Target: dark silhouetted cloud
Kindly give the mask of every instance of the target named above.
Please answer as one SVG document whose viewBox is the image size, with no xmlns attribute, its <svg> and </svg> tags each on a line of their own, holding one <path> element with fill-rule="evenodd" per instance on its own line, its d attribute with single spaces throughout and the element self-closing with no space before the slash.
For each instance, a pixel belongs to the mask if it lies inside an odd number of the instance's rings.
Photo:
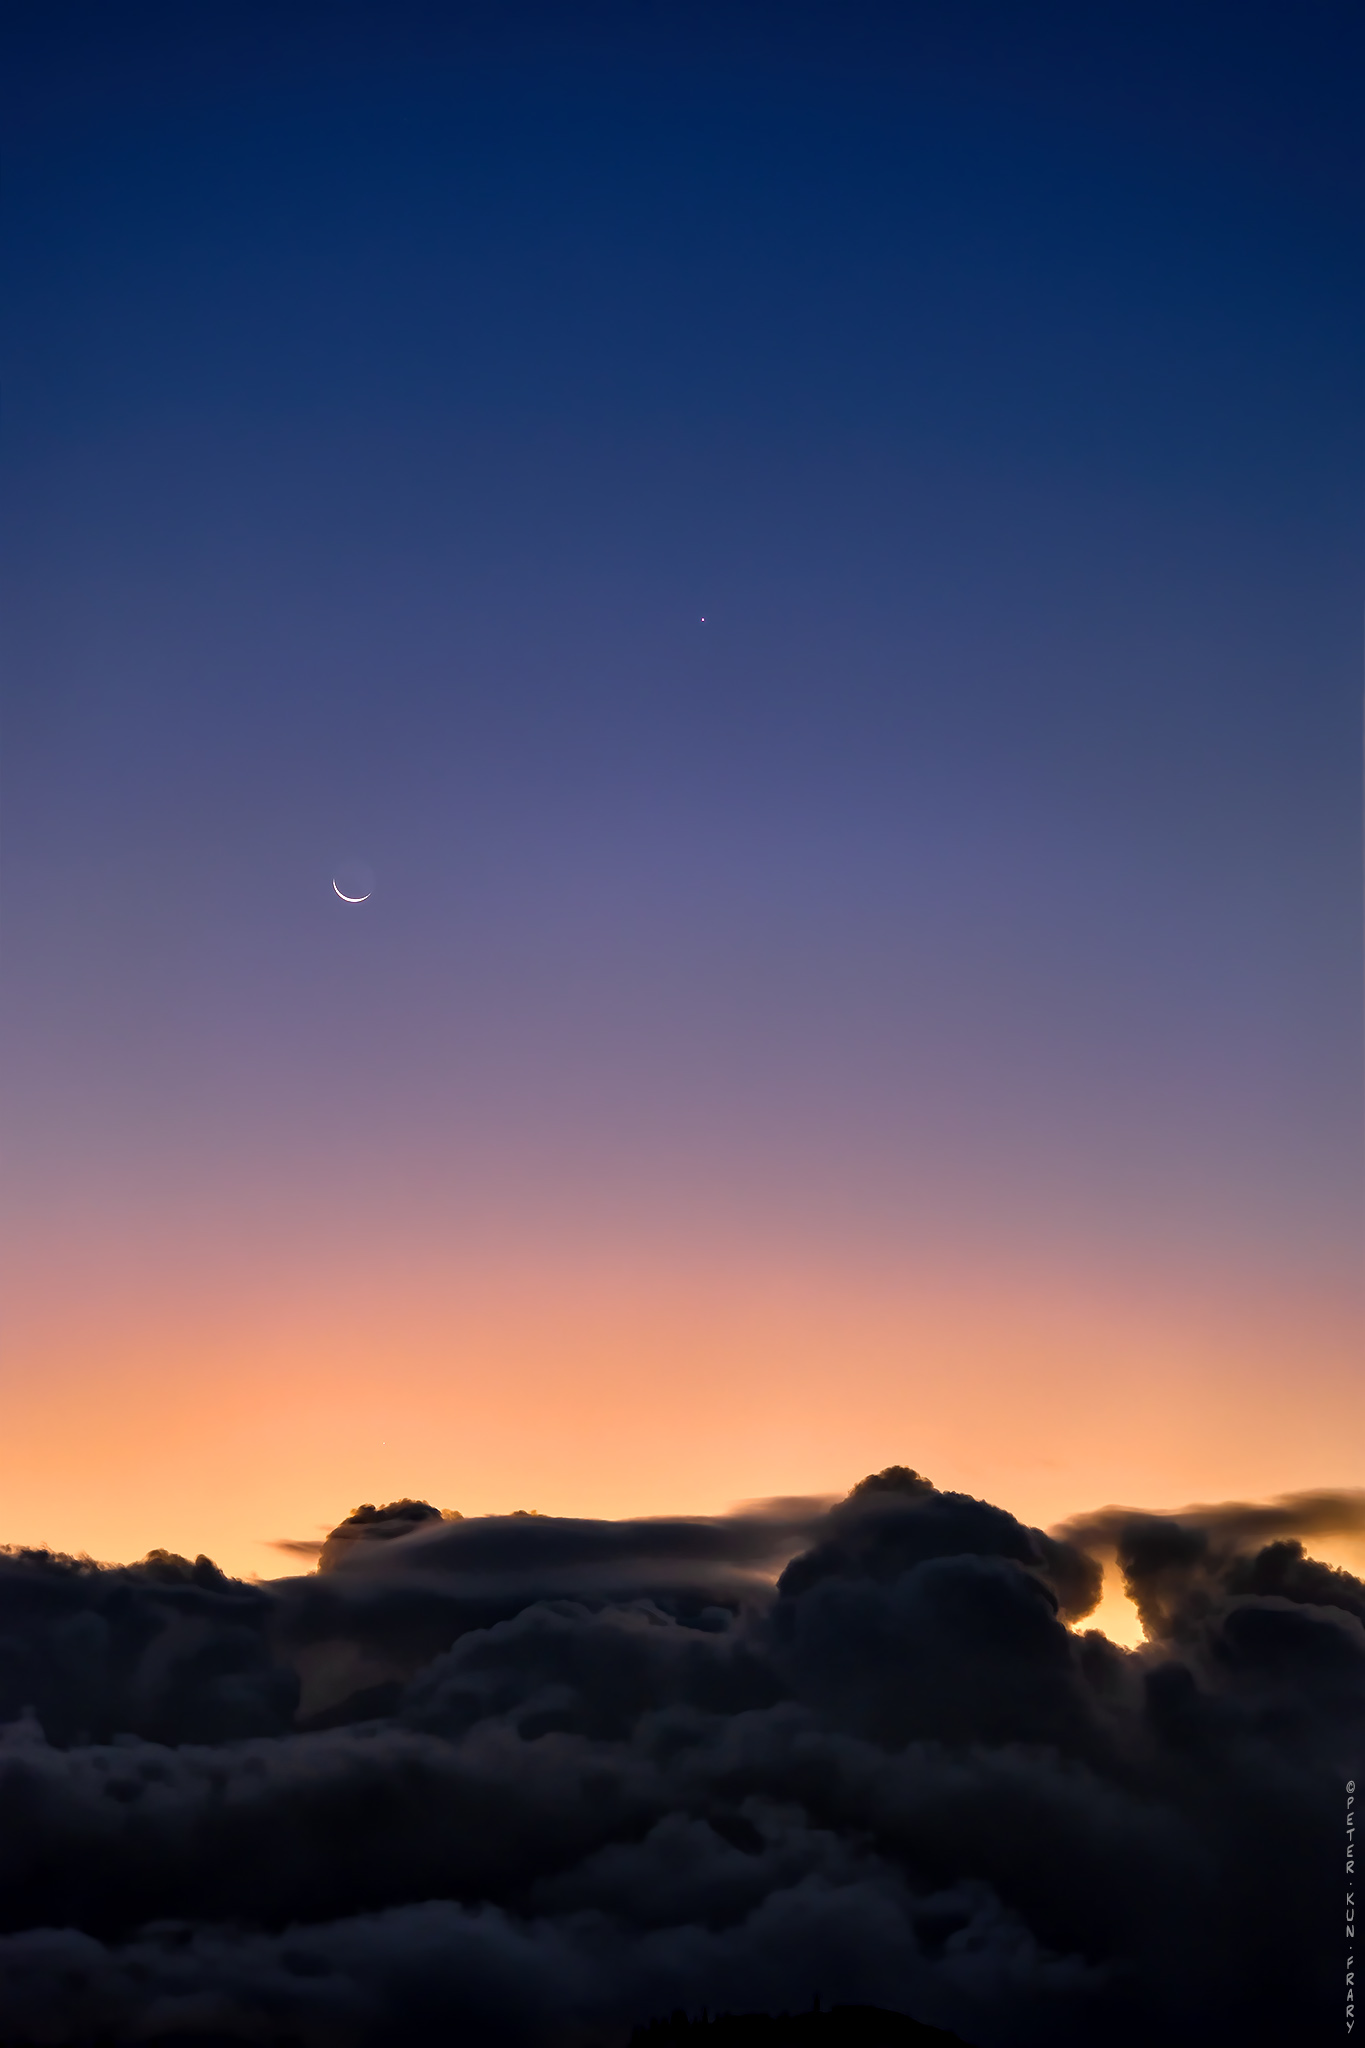
<svg viewBox="0 0 1365 2048">
<path fill-rule="evenodd" d="M 360 1509 L 331 1534 L 315 1572 L 251 1587 L 162 1553 L 128 1568 L 12 1551 L 0 1572 L 0 2040 L 57 2043 L 184 2038 L 358 2047 L 452 2039 L 516 2046 L 623 2039 L 633 2023 L 676 2008 L 775 2011 L 843 2000 L 907 2011 L 983 2047 L 1267 2043 L 1311 2038 L 1335 2013 L 1342 1780 L 1359 1769 L 1365 1689 L 1365 1584 L 1308 1557 L 1300 1538 L 1360 1509 L 1355 1495 L 1166 1514 L 1107 1511 L 1050 1536 L 895 1466 L 837 1502 L 781 1502 L 727 1516 L 599 1522 L 521 1515 L 466 1520 L 413 1501 Z M 1134 1653 L 1076 1626 L 1099 1597 L 1101 1553 L 1117 1558 L 1150 1635 Z"/>
</svg>

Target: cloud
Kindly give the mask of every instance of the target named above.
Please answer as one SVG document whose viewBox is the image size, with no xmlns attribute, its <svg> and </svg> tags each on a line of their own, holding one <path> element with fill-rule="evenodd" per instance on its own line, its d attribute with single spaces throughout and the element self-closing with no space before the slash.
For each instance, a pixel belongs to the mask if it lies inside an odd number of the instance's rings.
<svg viewBox="0 0 1365 2048">
<path fill-rule="evenodd" d="M 1090 1551 L 1112 1549 L 1129 1522 L 1161 1520 L 1204 1532 L 1224 1546 L 1239 1550 L 1266 1539 L 1363 1533 L 1365 1529 L 1365 1489 L 1291 1492 L 1265 1504 L 1240 1502 L 1192 1505 L 1157 1516 L 1132 1508 L 1112 1506 L 1070 1520 L 1058 1534 Z"/>
<path fill-rule="evenodd" d="M 1358 1533 L 1365 1529 L 1365 1490 L 1300 1492 L 1261 1504 L 1239 1502 L 1193 1506 L 1161 1515 L 1113 1506 L 1068 1522 L 1058 1536 L 1087 1551 L 1114 1558 L 1149 1637 L 1159 1642 L 1197 1638 L 1207 1611 L 1232 1595 L 1281 1596 L 1294 1602 L 1342 1610 L 1365 1622 L 1359 1581 L 1350 1574 L 1306 1558 L 1301 1537 Z"/>
<path fill-rule="evenodd" d="M 295 1674 L 273 1657 L 267 1636 L 277 1605 L 268 1592 L 227 1578 L 205 1557 L 190 1561 L 157 1551 L 136 1566 L 112 1568 L 32 1550 L 0 1551 L 0 1717 L 11 1719 L 25 1707 L 33 1708 L 53 1742 L 84 1743 L 131 1733 L 164 1742 L 217 1741 L 287 1730 L 297 1707 L 299 1688 Z"/>
<path fill-rule="evenodd" d="M 0 1567 L 0 2040 L 64 2043 L 191 2037 L 351 2048 L 456 2035 L 522 2048 L 623 2039 L 633 2022 L 676 2007 L 771 2010 L 842 2000 L 905 2009 L 982 2047 L 1275 2042 L 1307 2037 L 1335 2011 L 1342 1779 L 1358 1771 L 1365 1690 L 1365 1585 L 1310 1559 L 1291 1530 L 1342 1505 L 1206 1508 L 1178 1518 L 1112 1510 L 1048 1537 L 995 1508 L 891 1467 L 840 1502 L 781 1502 L 725 1516 L 606 1523 L 520 1515 L 463 1521 L 412 1501 L 360 1510 L 329 1537 L 318 1571 L 251 1588 L 165 1555 L 117 1568 L 17 1551 Z M 1137 1653 L 1067 1624 L 1094 1604 L 1103 1550 L 1118 1556 L 1153 1638 Z"/>
</svg>

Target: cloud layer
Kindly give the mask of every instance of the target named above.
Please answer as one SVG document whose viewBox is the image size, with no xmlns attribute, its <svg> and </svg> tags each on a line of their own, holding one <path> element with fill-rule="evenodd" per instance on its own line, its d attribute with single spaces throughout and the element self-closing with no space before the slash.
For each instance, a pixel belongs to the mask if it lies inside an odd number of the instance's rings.
<svg viewBox="0 0 1365 2048">
<path fill-rule="evenodd" d="M 465 1521 L 414 1501 L 360 1510 L 329 1537 L 314 1572 L 256 1587 L 162 1553 L 126 1568 L 18 1551 L 0 1561 L 0 2040 L 255 2041 L 341 2048 L 462 2038 L 492 2044 L 616 2041 L 638 2020 L 679 2007 L 777 2010 L 842 1999 L 898 2007 L 980 2044 L 1241 2044 L 1306 2039 L 1338 2014 L 1342 1781 L 1359 1773 L 1365 1688 L 1365 1584 L 1306 1557 L 1297 1533 L 1359 1521 L 1365 1496 L 1193 1510 L 1176 1518 L 1113 1509 L 1051 1537 L 894 1467 L 838 1503 L 784 1502 L 727 1517 L 604 1523 L 516 1515 Z M 1151 1640 L 1135 1653 L 1074 1627 L 1097 1602 L 1104 1554 L 1117 1557 Z"/>
</svg>

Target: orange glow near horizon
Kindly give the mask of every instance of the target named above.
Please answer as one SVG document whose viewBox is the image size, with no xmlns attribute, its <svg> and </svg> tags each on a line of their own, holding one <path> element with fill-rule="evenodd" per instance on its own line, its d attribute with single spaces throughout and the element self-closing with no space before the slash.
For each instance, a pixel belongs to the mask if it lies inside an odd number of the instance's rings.
<svg viewBox="0 0 1365 2048">
<path fill-rule="evenodd" d="M 473 1514 L 515 1509 L 602 1516 L 721 1511 L 748 1497 L 841 1493 L 866 1472 L 900 1461 L 1043 1526 L 1110 1502 L 1153 1508 L 1351 1483 L 1334 1403 L 1303 1398 L 1305 1383 L 1345 1385 L 1357 1351 L 1355 1308 L 1313 1285 L 1239 1297 L 1110 1281 L 1086 1287 L 996 1262 L 990 1287 L 940 1261 L 922 1272 L 796 1261 L 677 1260 L 562 1246 L 540 1257 L 409 1253 L 240 1278 L 187 1259 L 157 1286 L 134 1258 L 112 1256 L 65 1294 L 37 1261 L 11 1304 L 7 1422 L 0 1454 L 6 1540 L 127 1561 L 156 1546 L 209 1555 L 234 1573 L 274 1576 L 292 1567 L 276 1539 L 317 1537 L 360 1501 L 417 1496 Z"/>
</svg>

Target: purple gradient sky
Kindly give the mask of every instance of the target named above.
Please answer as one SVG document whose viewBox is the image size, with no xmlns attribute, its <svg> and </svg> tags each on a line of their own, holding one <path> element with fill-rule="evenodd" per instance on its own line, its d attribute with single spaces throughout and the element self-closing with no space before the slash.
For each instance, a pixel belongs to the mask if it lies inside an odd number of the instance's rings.
<svg viewBox="0 0 1365 2048">
<path fill-rule="evenodd" d="M 506 1507 L 523 1471 L 562 1509 L 668 1508 L 854 1480 L 848 1460 L 904 1460 L 1038 1514 L 1090 1507 L 1128 1483 L 1170 1498 L 1351 1480 L 1335 1415 L 1362 1336 L 1359 174 L 1348 148 L 1361 31 L 1347 10 L 1119 8 L 1079 41 L 1074 10 L 1044 6 L 1021 44 L 1004 9 L 820 8 L 482 15 L 401 5 L 323 12 L 125 10 L 105 42 L 89 9 L 12 11 L 19 96 L 6 189 L 9 574 L 3 893 L 10 1539 L 213 1547 L 238 1565 L 386 1490 Z M 343 908 L 329 878 L 348 854 L 376 869 L 374 900 Z"/>
</svg>

